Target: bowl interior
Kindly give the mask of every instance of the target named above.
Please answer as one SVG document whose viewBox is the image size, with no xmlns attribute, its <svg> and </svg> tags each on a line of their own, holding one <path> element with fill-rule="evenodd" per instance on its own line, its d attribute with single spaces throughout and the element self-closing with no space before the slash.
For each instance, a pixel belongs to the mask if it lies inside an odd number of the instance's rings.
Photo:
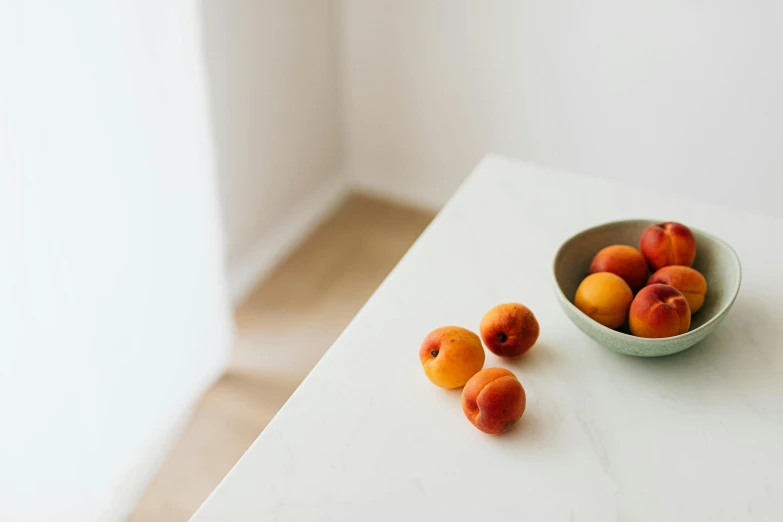
<svg viewBox="0 0 783 522">
<path fill-rule="evenodd" d="M 650 225 L 661 222 L 652 220 L 629 220 L 610 223 L 585 230 L 569 239 L 562 245 L 555 258 L 554 273 L 556 283 L 567 299 L 572 303 L 577 289 L 582 280 L 588 275 L 589 266 L 596 253 L 604 247 L 615 244 L 624 244 L 638 248 L 642 232 Z M 687 335 L 709 322 L 730 307 L 739 289 L 741 272 L 737 255 L 729 245 L 717 238 L 699 230 L 691 228 L 696 240 L 697 253 L 693 268 L 701 272 L 707 281 L 708 289 L 703 307 L 692 316 L 691 327 Z M 627 326 L 618 331 L 628 335 Z M 641 339 L 629 335 L 630 339 Z M 591 321 L 587 316 L 582 314 L 585 319 Z"/>
</svg>

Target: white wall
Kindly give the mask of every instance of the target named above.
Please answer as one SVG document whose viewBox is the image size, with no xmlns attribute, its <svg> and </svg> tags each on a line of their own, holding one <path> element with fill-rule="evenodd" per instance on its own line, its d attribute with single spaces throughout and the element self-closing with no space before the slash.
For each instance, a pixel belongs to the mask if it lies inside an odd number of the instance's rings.
<svg viewBox="0 0 783 522">
<path fill-rule="evenodd" d="M 227 245 L 227 260 L 233 295 L 238 299 L 304 234 L 339 197 L 344 185 L 338 174 L 340 145 L 338 45 L 339 44 L 337 0 L 204 0 L 205 51 L 209 74 L 219 167 L 220 188 Z"/>
<path fill-rule="evenodd" d="M 730 204 L 783 216 L 783 95 L 783 34 L 780 30 L 783 4 L 774 1 L 744 2 L 739 0 L 631 2 L 620 0 L 579 1 L 487 0 L 342 0 L 345 157 L 352 179 L 362 186 L 430 206 L 440 205 L 484 154 L 493 151 L 554 166 L 645 186 L 653 184 L 686 196 Z"/>
<path fill-rule="evenodd" d="M 13 522 L 123 520 L 185 413 L 226 364 L 230 342 L 230 326 L 224 278 L 213 154 L 199 41 L 199 12 L 194 2 L 157 0 L 87 1 L 0 2 L 0 419 L 0 520 Z"/>
</svg>

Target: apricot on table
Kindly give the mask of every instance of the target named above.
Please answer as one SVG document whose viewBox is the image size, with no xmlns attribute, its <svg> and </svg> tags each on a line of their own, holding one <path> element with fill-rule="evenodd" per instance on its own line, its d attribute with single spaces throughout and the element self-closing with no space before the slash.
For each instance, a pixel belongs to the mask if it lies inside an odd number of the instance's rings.
<svg viewBox="0 0 783 522">
<path fill-rule="evenodd" d="M 687 332 L 690 326 L 691 312 L 687 301 L 684 295 L 674 287 L 668 285 L 655 283 L 645 287 L 637 295 L 631 304 L 629 316 L 629 326 L 632 334 L 640 337 L 651 338 L 659 338 L 675 336 Z"/>
<path fill-rule="evenodd" d="M 539 325 L 532 311 L 524 305 L 517 303 L 508 303 L 496 306 L 486 313 L 480 322 L 480 335 L 488 349 L 496 355 L 506 357 L 515 357 L 528 351 L 535 343 L 539 335 Z"/>
<path fill-rule="evenodd" d="M 482 369 L 485 361 L 485 354 L 481 341 L 477 335 L 469 330 L 455 326 L 446 326 L 434 330 L 428 334 L 420 348 L 420 360 L 426 375 L 436 385 L 445 388 L 457 388 L 465 385 L 471 377 Z"/>
<path fill-rule="evenodd" d="M 636 292 L 644 286 L 648 276 L 648 266 L 645 258 L 640 251 L 633 247 L 625 245 L 611 245 L 600 250 L 592 260 L 589 270 L 590 274 L 602 272 L 608 272 L 616 274 L 620 277 L 628 284 L 632 291 Z"/>
<path fill-rule="evenodd" d="M 599 272 L 587 276 L 579 286 L 576 292 L 574 303 L 577 308 L 594 320 L 610 328 L 617 328 L 624 324 L 628 316 L 629 308 L 633 299 L 633 294 L 628 284 L 618 275 L 608 272 Z"/>
<path fill-rule="evenodd" d="M 703 305 L 707 288 L 707 282 L 703 275 L 698 271 L 690 267 L 675 265 L 660 268 L 648 279 L 648 285 L 657 283 L 670 285 L 680 291 L 685 297 L 688 302 L 691 314 L 697 312 Z"/>
<path fill-rule="evenodd" d="M 675 265 L 692 266 L 696 255 L 696 241 L 691 231 L 687 226 L 674 222 L 667 222 L 649 226 L 643 233 L 640 242 L 640 250 L 654 271 L 666 266 Z"/>
<path fill-rule="evenodd" d="M 499 368 L 487 368 L 474 375 L 465 386 L 462 393 L 462 407 L 466 416 L 475 427 L 488 434 L 499 434 L 509 430 L 523 415 L 526 405 L 526 395 L 523 387 L 515 375 L 507 369 Z"/>
</svg>

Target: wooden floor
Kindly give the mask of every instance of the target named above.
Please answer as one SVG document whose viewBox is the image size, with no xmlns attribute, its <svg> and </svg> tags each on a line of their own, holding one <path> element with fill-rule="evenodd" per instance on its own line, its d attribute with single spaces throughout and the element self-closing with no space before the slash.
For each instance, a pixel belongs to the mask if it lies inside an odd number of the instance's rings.
<svg viewBox="0 0 783 522">
<path fill-rule="evenodd" d="M 334 215 L 313 233 L 267 280 L 262 283 L 236 311 L 237 339 L 232 367 L 204 396 L 185 432 L 174 448 L 130 519 L 134 522 L 186 522 L 263 429 L 430 221 L 433 215 L 363 196 L 350 196 Z"/>
</svg>

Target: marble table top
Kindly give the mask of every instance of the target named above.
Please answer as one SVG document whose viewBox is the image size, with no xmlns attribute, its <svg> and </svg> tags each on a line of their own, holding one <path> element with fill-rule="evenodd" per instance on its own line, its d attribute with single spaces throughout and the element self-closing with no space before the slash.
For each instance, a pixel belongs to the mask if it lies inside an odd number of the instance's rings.
<svg viewBox="0 0 783 522">
<path fill-rule="evenodd" d="M 491 155 L 483 160 L 192 520 L 196 522 L 425 520 L 432 521 L 524 520 L 547 521 L 783 521 L 783 220 L 694 203 L 671 187 L 631 188 Z M 552 257 L 560 243 L 578 230 L 607 221 L 640 217 L 681 221 L 723 238 L 737 250 L 743 266 L 743 285 L 732 312 L 712 336 L 679 355 L 649 359 L 621 356 L 600 347 L 571 324 L 556 303 L 551 276 Z M 479 432 L 465 418 L 460 407 L 460 391 L 437 389 L 425 378 L 418 359 L 418 347 L 429 330 L 453 323 L 477 331 L 483 313 L 496 304 L 511 301 L 523 302 L 535 312 L 542 328 L 538 343 L 526 356 L 509 362 L 488 353 L 485 367 L 500 366 L 512 369 L 527 390 L 528 408 L 520 423 L 506 435 L 494 437 Z"/>
</svg>

